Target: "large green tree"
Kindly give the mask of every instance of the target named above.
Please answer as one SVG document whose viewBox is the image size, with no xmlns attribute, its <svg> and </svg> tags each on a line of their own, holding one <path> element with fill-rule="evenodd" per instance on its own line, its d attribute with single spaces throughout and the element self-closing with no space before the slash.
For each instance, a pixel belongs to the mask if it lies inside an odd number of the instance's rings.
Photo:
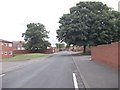
<svg viewBox="0 0 120 90">
<path fill-rule="evenodd" d="M 48 37 L 48 33 L 50 32 L 46 31 L 46 30 L 44 25 L 39 23 L 29 23 L 31 24 L 27 24 L 27 28 L 26 32 L 22 34 L 22 37 L 24 37 L 24 39 L 26 42 L 27 43 L 23 46 L 28 50 L 34 50 L 45 49 L 49 46 L 51 45 L 46 39 L 50 38 Z"/>
<path fill-rule="evenodd" d="M 60 25 L 58 30 L 57 31 L 59 41 L 63 41 L 67 43 L 68 45 L 72 44 L 75 45 L 84 46 L 84 54 L 86 50 L 86 46 L 105 44 L 113 42 L 118 41 L 120 40 L 120 33 L 117 32 L 120 32 L 120 24 L 119 26 L 120 18 L 120 13 L 116 11 L 113 10 L 106 5 L 101 2 L 79 2 L 81 3 L 77 3 L 75 7 L 70 8 L 70 13 L 66 14 L 65 14 L 61 17 L 59 23 L 62 25 Z"/>
</svg>

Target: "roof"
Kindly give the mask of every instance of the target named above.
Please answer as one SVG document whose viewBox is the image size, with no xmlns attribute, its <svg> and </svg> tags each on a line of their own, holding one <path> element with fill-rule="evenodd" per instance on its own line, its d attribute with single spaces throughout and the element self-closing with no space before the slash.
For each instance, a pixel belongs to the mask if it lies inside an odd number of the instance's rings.
<svg viewBox="0 0 120 90">
<path fill-rule="evenodd" d="M 24 41 L 13 41 L 13 44 L 24 44 L 26 42 Z"/>
<path fill-rule="evenodd" d="M 12 43 L 12 42 L 6 40 L 0 39 L 0 42 Z"/>
</svg>

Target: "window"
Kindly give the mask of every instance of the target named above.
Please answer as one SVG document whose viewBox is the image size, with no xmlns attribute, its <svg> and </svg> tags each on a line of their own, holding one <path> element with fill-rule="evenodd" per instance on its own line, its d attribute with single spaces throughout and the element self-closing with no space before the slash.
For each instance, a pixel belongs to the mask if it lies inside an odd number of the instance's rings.
<svg viewBox="0 0 120 90">
<path fill-rule="evenodd" d="M 4 43 L 4 46 L 7 46 L 7 43 Z"/>
<path fill-rule="evenodd" d="M 4 54 L 3 51 L 0 51 L 0 54 L 3 55 Z"/>
<path fill-rule="evenodd" d="M 20 50 L 19 46 L 17 49 L 18 50 Z"/>
<path fill-rule="evenodd" d="M 6 55 L 7 55 L 7 52 L 3 53 Z"/>
<path fill-rule="evenodd" d="M 22 46 L 22 50 L 25 50 L 24 46 L 23 48 Z"/>
<path fill-rule="evenodd" d="M 3 45 L 2 41 L 1 44 L 2 45 Z"/>
<path fill-rule="evenodd" d="M 19 44 L 18 46 L 17 44 L 17 50 L 20 50 L 21 49 Z"/>
<path fill-rule="evenodd" d="M 12 43 L 9 43 L 9 47 L 12 47 Z"/>
<path fill-rule="evenodd" d="M 11 51 L 10 50 L 9 55 L 12 55 L 14 53 Z"/>
</svg>

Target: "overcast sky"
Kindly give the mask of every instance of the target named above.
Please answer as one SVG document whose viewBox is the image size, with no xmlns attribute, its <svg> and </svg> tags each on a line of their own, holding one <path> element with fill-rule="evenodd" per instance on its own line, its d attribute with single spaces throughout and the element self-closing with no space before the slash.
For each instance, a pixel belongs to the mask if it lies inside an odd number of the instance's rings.
<svg viewBox="0 0 120 90">
<path fill-rule="evenodd" d="M 118 10 L 118 1 L 120 0 L 1 0 L 0 3 L 0 39 L 3 39 L 11 41 L 25 40 L 20 36 L 22 36 L 22 32 L 23 33 L 27 30 L 26 25 L 30 23 L 41 23 L 45 25 L 46 29 L 46 30 L 50 31 L 49 37 L 50 37 L 49 41 L 54 45 L 57 41 L 56 36 L 56 30 L 58 29 L 59 25 L 59 23 L 58 22 L 60 17 L 64 14 L 69 12 L 69 8 L 73 7 L 74 6 L 80 1 L 101 1 L 105 4 L 106 4 L 110 7 L 115 8 L 113 9 Z"/>
</svg>

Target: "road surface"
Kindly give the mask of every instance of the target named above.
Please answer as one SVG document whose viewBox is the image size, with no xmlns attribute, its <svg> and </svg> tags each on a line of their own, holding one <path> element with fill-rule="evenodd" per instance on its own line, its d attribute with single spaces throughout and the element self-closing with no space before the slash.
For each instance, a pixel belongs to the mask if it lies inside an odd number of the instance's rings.
<svg viewBox="0 0 120 90">
<path fill-rule="evenodd" d="M 9 72 L 6 72 L 2 77 L 2 88 L 74 88 L 73 73 L 75 72 L 77 76 L 77 71 L 75 65 L 69 52 L 65 51 L 67 52 L 61 52 L 51 56 L 52 57 L 47 58 L 43 60 L 36 60 L 33 62 L 21 68 L 16 69 Z M 77 78 L 79 76 L 78 74 Z"/>
</svg>

